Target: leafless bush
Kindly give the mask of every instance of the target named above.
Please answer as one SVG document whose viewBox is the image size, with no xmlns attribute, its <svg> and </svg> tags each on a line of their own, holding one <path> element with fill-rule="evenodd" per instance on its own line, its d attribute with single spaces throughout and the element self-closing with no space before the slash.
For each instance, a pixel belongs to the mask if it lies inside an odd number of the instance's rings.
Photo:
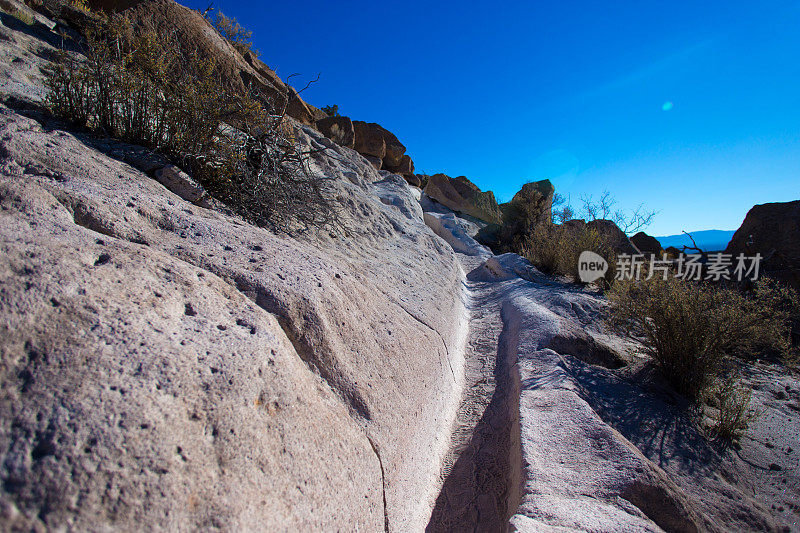
<svg viewBox="0 0 800 533">
<path fill-rule="evenodd" d="M 645 209 L 643 203 L 631 211 L 626 211 L 622 209 L 614 209 L 617 203 L 615 199 L 611 197 L 610 192 L 606 191 L 596 200 L 591 195 L 586 195 L 581 197 L 583 213 L 588 221 L 597 220 L 612 220 L 624 233 L 628 234 L 639 231 L 651 224 L 657 212 Z"/>
<path fill-rule="evenodd" d="M 221 174 L 225 178 L 207 181 L 214 195 L 221 199 L 245 218 L 258 225 L 290 233 L 315 227 L 335 228 L 337 224 L 337 210 L 329 188 L 329 179 L 312 174 L 308 167 L 308 153 L 303 151 L 296 139 L 295 126 L 285 118 L 285 114 L 264 116 L 258 129 L 246 127 L 249 132 L 243 142 L 236 145 L 232 154 L 225 158 L 233 167 Z"/>
<path fill-rule="evenodd" d="M 575 218 L 575 214 L 574 210 L 569 203 L 569 199 L 561 194 L 557 192 L 554 196 L 552 206 L 552 222 L 555 224 L 562 224 L 567 221 Z"/>
</svg>

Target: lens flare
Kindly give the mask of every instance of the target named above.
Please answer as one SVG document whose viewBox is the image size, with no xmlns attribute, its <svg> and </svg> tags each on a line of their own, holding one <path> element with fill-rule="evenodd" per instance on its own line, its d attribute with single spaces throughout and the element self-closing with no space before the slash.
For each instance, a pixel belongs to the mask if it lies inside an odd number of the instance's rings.
<svg viewBox="0 0 800 533">
<path fill-rule="evenodd" d="M 674 105 L 674 103 L 670 101 L 667 101 L 662 104 L 662 110 L 665 111 L 669 111 L 673 109 Z"/>
</svg>

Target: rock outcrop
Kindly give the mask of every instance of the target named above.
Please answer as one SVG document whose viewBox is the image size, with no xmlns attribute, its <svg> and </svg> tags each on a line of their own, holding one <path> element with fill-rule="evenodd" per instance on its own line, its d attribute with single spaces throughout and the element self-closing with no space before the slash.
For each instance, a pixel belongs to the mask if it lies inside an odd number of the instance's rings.
<svg viewBox="0 0 800 533">
<path fill-rule="evenodd" d="M 502 219 L 501 212 L 492 191 L 483 192 L 464 176 L 452 178 L 444 174 L 436 174 L 429 177 L 424 192 L 428 197 L 457 212 L 473 216 L 481 220 L 491 223 L 499 224 Z"/>
<path fill-rule="evenodd" d="M 660 258 L 664 251 L 659 241 L 654 237 L 653 237 L 641 231 L 630 237 L 631 243 L 637 248 L 640 253 L 648 255 L 652 254 Z"/>
<path fill-rule="evenodd" d="M 326 117 L 321 119 L 316 122 L 317 129 L 324 135 L 341 146 L 349 148 L 354 148 L 355 142 L 355 130 L 352 122 L 348 117 L 340 116 Z"/>
<path fill-rule="evenodd" d="M 591 230 L 597 231 L 611 246 L 616 254 L 634 254 L 638 253 L 637 249 L 632 245 L 630 240 L 626 234 L 618 227 L 616 223 L 610 220 L 598 219 L 587 222 L 586 226 Z M 569 223 L 579 223 L 583 221 L 569 221 Z"/>
<path fill-rule="evenodd" d="M 386 148 L 384 159 L 384 164 L 387 170 L 391 170 L 401 166 L 405 154 L 406 148 L 397 138 L 394 134 L 384 128 L 378 126 L 380 132 L 384 140 Z M 413 173 L 413 166 L 411 166 L 411 170 L 407 173 Z"/>
<path fill-rule="evenodd" d="M 503 213 L 504 224 L 516 224 L 524 217 L 527 226 L 540 223 L 549 223 L 552 219 L 552 205 L 555 192 L 555 188 L 548 179 L 526 183 L 514 196 L 511 201 L 500 206 Z"/>
<path fill-rule="evenodd" d="M 761 254 L 763 261 L 763 269 L 772 276 L 789 283 L 800 291 L 800 200 L 782 203 L 771 203 L 754 206 L 747 214 L 741 226 L 735 233 L 724 252 L 736 255 L 741 253 L 750 256 Z"/>
<path fill-rule="evenodd" d="M 349 235 L 346 244 L 324 233 L 305 241 L 280 237 L 229 216 L 190 204 L 143 173 L 94 149 L 95 140 L 48 129 L 3 107 L 0 112 L 2 288 L 0 307 L 3 357 L 0 442 L 3 485 L 0 492 L 4 513 L 23 528 L 69 524 L 78 529 L 220 527 L 248 529 L 326 529 L 332 526 L 370 530 L 419 530 L 428 518 L 451 417 L 460 395 L 461 274 L 450 247 L 424 225 L 419 204 L 401 177 L 383 178 L 355 154 L 307 128 L 297 135 L 316 156 L 310 170 L 333 177 L 345 206 L 341 223 Z"/>
<path fill-rule="evenodd" d="M 615 336 L 601 320 L 608 304 L 602 295 L 544 275 L 516 254 L 493 255 L 472 237 L 492 224 L 436 202 L 385 168 L 386 153 L 374 163 L 296 120 L 288 123 L 313 175 L 324 176 L 339 210 L 334 224 L 291 237 L 261 229 L 231 214 L 163 156 L 110 138 L 70 131 L 43 112 L 38 84 L 46 57 L 53 57 L 64 25 L 41 17 L 31 27 L 0 17 L 0 78 L 0 297 L 0 529 L 13 531 L 106 530 L 425 531 L 782 531 L 794 528 L 800 506 L 800 475 L 797 471 L 800 386 L 796 376 L 759 364 L 742 368 L 762 412 L 735 451 L 712 444 L 666 386 L 637 342 Z M 446 179 L 460 206 L 476 198 L 475 187 L 464 178 Z M 479 192 L 477 206 L 500 218 L 492 194 Z M 621 231 L 605 220 L 589 224 L 618 238 Z"/>
<path fill-rule="evenodd" d="M 417 178 L 408 179 L 414 176 L 414 164 L 411 158 L 407 154 L 402 156 L 398 165 L 388 165 L 384 162 L 388 171 L 404 176 L 410 184 L 419 183 Z"/>
<path fill-rule="evenodd" d="M 549 180 L 526 183 L 515 195 L 512 200 L 499 206 L 502 214 L 502 224 L 495 224 L 484 228 L 478 236 L 478 240 L 500 251 L 509 251 L 509 248 L 516 249 L 519 244 L 525 242 L 529 235 L 542 226 L 551 224 L 552 218 L 552 205 L 555 189 Z"/>
<path fill-rule="evenodd" d="M 386 143 L 383 133 L 383 128 L 377 124 L 360 121 L 353 121 L 355 136 L 355 142 L 354 149 L 361 154 L 367 156 L 371 156 L 380 159 L 382 164 L 383 159 L 386 155 Z"/>
</svg>

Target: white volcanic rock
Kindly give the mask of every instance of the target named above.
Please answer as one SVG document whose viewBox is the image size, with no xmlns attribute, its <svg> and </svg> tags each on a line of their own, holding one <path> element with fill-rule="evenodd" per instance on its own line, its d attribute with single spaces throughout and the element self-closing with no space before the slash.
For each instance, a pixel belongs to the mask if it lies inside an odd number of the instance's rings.
<svg viewBox="0 0 800 533">
<path fill-rule="evenodd" d="M 196 203 L 203 199 L 206 195 L 204 188 L 190 176 L 174 165 L 168 165 L 154 172 L 156 179 L 172 192 L 188 202 Z"/>
<path fill-rule="evenodd" d="M 59 131 L 44 131 L 36 122 L 1 107 L 0 148 L 7 222 L 0 229 L 4 250 L 3 328 L 17 337 L 4 345 L 3 451 L 5 505 L 22 519 L 54 526 L 75 523 L 91 528 L 225 525 L 233 527 L 344 528 L 407 530 L 421 529 L 429 513 L 461 386 L 464 309 L 460 287 L 463 275 L 451 249 L 425 226 L 410 189 L 402 179 L 383 178 L 341 146 L 332 155 L 316 154 L 312 169 L 333 177 L 342 204 L 342 236 L 318 234 L 298 240 L 276 235 L 226 215 L 189 204 L 144 174 L 87 146 L 90 141 Z M 327 139 L 309 129 L 300 135 L 309 146 L 324 145 Z M 41 440 L 46 452 L 42 463 L 26 460 Z M 214 426 L 225 449 L 212 452 Z M 31 298 L 30 311 L 16 302 Z M 152 478 L 152 485 L 141 485 L 144 474 Z M 164 458 L 178 467 L 158 466 Z"/>
<path fill-rule="evenodd" d="M 277 320 L 216 275 L 151 248 L 99 234 L 76 224 L 68 210 L 50 193 L 20 174 L 0 178 L 0 255 L 2 384 L 0 443 L 3 453 L 3 502 L 7 525 L 25 529 L 43 524 L 53 530 L 67 525 L 75 530 L 223 528 L 230 530 L 322 529 L 336 522 L 369 529 L 383 522 L 380 464 L 365 434 L 327 385 L 302 362 Z"/>
<path fill-rule="evenodd" d="M 436 234 L 442 238 L 457 252 L 473 256 L 479 256 L 487 258 L 492 255 L 491 251 L 486 247 L 479 243 L 467 233 L 458 221 L 454 213 L 442 214 L 430 212 L 425 212 L 424 217 L 426 223 Z"/>
</svg>

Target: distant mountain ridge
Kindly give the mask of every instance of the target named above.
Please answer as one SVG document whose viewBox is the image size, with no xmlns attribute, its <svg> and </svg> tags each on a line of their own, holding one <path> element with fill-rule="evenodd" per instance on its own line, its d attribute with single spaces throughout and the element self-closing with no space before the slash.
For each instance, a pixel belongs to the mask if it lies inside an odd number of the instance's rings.
<svg viewBox="0 0 800 533">
<path fill-rule="evenodd" d="M 736 230 L 705 230 L 701 231 L 689 232 L 695 240 L 697 246 L 706 251 L 712 252 L 725 250 L 727 246 L 734 234 Z M 672 246 L 680 249 L 683 245 L 692 246 L 692 241 L 687 235 L 683 234 L 655 237 L 661 244 L 665 248 Z"/>
</svg>

